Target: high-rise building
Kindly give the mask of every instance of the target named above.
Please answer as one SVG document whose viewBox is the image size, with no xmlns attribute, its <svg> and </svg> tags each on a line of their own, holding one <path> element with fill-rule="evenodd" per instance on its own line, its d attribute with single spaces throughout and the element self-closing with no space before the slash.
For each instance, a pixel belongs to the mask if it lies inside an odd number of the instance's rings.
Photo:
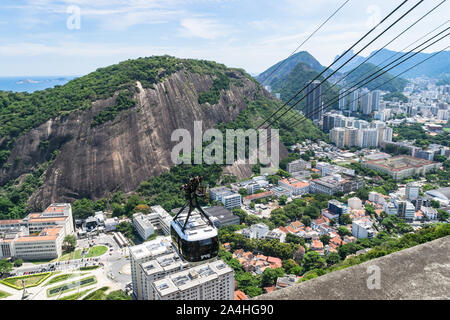
<svg viewBox="0 0 450 320">
<path fill-rule="evenodd" d="M 213 262 L 202 264 L 195 267 L 172 274 L 160 280 L 153 282 L 154 300 L 234 300 L 234 272 L 223 260 L 218 260 Z"/>
<path fill-rule="evenodd" d="M 344 94 L 346 93 L 344 92 L 348 90 L 344 88 L 339 91 L 339 108 L 340 110 L 344 110 L 348 108 L 347 107 L 348 94 Z"/>
<path fill-rule="evenodd" d="M 377 147 L 378 145 L 378 130 L 375 128 L 368 128 L 364 129 L 361 129 L 360 146 L 360 147 L 364 148 L 373 147 Z"/>
<path fill-rule="evenodd" d="M 415 182 L 410 182 L 406 184 L 406 189 L 405 194 L 406 198 L 410 200 L 417 199 L 419 195 L 419 185 Z"/>
<path fill-rule="evenodd" d="M 361 95 L 361 112 L 366 115 L 370 114 L 372 111 L 372 99 L 370 90 L 364 89 Z"/>
<path fill-rule="evenodd" d="M 133 294 L 137 300 L 145 300 L 145 288 L 147 281 L 145 275 L 145 270 L 142 269 L 141 265 L 149 261 L 154 260 L 159 257 L 167 255 L 175 252 L 175 250 L 171 243 L 170 237 L 166 237 L 144 242 L 143 244 L 135 246 L 129 248 L 130 256 L 131 275 L 132 277 Z"/>
<path fill-rule="evenodd" d="M 330 138 L 333 143 L 339 148 L 343 147 L 345 144 L 345 135 L 346 129 L 344 128 L 333 128 L 330 132 Z"/>
<path fill-rule="evenodd" d="M 358 110 L 359 96 L 359 89 L 357 89 L 353 88 L 350 93 L 350 102 L 349 100 L 350 107 L 350 111 L 355 112 L 359 111 Z"/>
<path fill-rule="evenodd" d="M 359 146 L 360 142 L 360 133 L 359 129 L 352 127 L 348 128 L 346 128 L 346 130 L 345 145 L 351 147 L 355 146 Z"/>
<path fill-rule="evenodd" d="M 377 111 L 379 110 L 380 102 L 380 92 L 379 90 L 376 90 L 372 91 L 372 110 Z"/>
<path fill-rule="evenodd" d="M 322 82 L 315 80 L 307 86 L 306 92 L 309 93 L 306 98 L 306 109 L 305 116 L 314 121 L 321 121 L 323 116 L 322 111 L 322 89 L 320 83 Z"/>
</svg>

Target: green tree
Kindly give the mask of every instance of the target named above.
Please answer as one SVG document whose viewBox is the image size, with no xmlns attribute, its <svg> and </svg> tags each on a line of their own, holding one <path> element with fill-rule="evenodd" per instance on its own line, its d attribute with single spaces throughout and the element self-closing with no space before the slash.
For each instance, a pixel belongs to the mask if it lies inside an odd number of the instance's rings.
<svg viewBox="0 0 450 320">
<path fill-rule="evenodd" d="M 337 229 L 338 233 L 341 237 L 343 237 L 347 235 L 352 235 L 352 234 L 347 228 L 343 226 L 339 226 Z"/>
<path fill-rule="evenodd" d="M 340 257 L 339 254 L 335 252 L 330 252 L 326 257 L 326 261 L 328 266 L 333 265 L 339 262 L 340 261 Z"/>
<path fill-rule="evenodd" d="M 324 258 L 321 257 L 318 252 L 314 251 L 308 251 L 304 256 L 302 261 L 302 265 L 306 271 L 314 269 L 319 269 L 324 267 L 326 263 Z"/>
<path fill-rule="evenodd" d="M 261 286 L 264 287 L 271 286 L 275 284 L 277 280 L 278 277 L 280 277 L 284 276 L 284 270 L 281 268 L 273 268 L 275 269 L 270 268 L 266 268 L 262 274 L 261 282 Z"/>
<path fill-rule="evenodd" d="M 133 239 L 133 229 L 134 231 L 132 224 L 129 222 L 124 221 L 122 222 L 121 222 L 117 225 L 116 230 L 117 232 L 121 232 L 123 235 L 129 239 Z"/>
<path fill-rule="evenodd" d="M 90 216 L 93 216 L 95 212 L 94 208 L 94 204 L 91 199 L 83 198 L 78 200 L 77 200 L 72 203 L 73 217 L 77 219 L 85 219 Z"/>
<path fill-rule="evenodd" d="M 440 221 L 444 221 L 448 219 L 450 216 L 450 215 L 447 211 L 439 209 L 437 209 L 438 213 L 438 218 Z"/>
<path fill-rule="evenodd" d="M 289 233 L 286 236 L 285 241 L 286 243 L 290 243 L 299 244 L 301 243 L 301 238 L 293 234 Z"/>
<path fill-rule="evenodd" d="M 14 262 L 14 267 L 18 267 L 22 266 L 24 261 L 21 259 L 16 259 Z"/>
<path fill-rule="evenodd" d="M 132 300 L 132 298 L 131 296 L 126 294 L 123 290 L 115 290 L 117 291 L 113 291 L 106 296 L 106 300 Z"/>
<path fill-rule="evenodd" d="M 77 242 L 76 237 L 73 235 L 67 235 L 66 237 L 65 235 L 63 242 L 63 246 L 65 250 L 70 252 L 74 250 L 76 246 Z"/>
<path fill-rule="evenodd" d="M 320 236 L 320 240 L 324 245 L 328 245 L 330 240 L 330 236 L 327 234 L 323 234 L 325 235 Z"/>
<path fill-rule="evenodd" d="M 431 198 L 430 203 L 431 207 L 436 208 L 440 208 L 440 202 L 436 200 L 432 199 Z"/>
<path fill-rule="evenodd" d="M 9 273 L 13 268 L 13 264 L 9 262 L 6 260 L 0 260 L 0 275 L 2 275 L 6 273 Z"/>
<path fill-rule="evenodd" d="M 238 192 L 239 192 L 239 194 L 243 197 L 248 196 L 248 190 L 245 188 L 240 188 Z"/>
<path fill-rule="evenodd" d="M 352 223 L 352 219 L 351 219 L 349 214 L 344 214 L 339 217 L 339 222 L 341 225 L 345 225 L 350 224 Z"/>
<path fill-rule="evenodd" d="M 278 201 L 280 205 L 284 205 L 286 204 L 288 199 L 286 195 L 281 195 L 278 200 Z"/>
<path fill-rule="evenodd" d="M 311 225 L 312 220 L 310 216 L 303 216 L 301 219 L 301 221 L 304 225 L 308 227 L 308 226 L 312 226 Z"/>
</svg>

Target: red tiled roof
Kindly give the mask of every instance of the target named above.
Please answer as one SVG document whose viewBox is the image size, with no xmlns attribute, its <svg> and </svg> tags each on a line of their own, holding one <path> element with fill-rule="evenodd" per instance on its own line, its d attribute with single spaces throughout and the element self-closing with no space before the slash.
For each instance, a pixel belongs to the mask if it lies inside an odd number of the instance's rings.
<svg viewBox="0 0 450 320">
<path fill-rule="evenodd" d="M 234 293 L 234 300 L 244 300 L 248 299 L 248 296 L 243 292 L 239 290 L 236 290 Z"/>
</svg>

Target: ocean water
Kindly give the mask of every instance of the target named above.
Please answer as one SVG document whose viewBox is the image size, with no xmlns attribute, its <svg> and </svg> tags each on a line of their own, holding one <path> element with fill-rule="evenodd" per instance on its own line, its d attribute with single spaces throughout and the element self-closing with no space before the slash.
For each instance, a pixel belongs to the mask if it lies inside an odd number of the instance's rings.
<svg viewBox="0 0 450 320">
<path fill-rule="evenodd" d="M 63 85 L 77 76 L 64 76 L 60 77 L 56 76 L 34 76 L 32 77 L 0 77 L 0 90 L 5 91 L 24 92 L 28 92 L 30 93 L 38 90 L 42 90 L 53 87 L 57 85 Z"/>
</svg>

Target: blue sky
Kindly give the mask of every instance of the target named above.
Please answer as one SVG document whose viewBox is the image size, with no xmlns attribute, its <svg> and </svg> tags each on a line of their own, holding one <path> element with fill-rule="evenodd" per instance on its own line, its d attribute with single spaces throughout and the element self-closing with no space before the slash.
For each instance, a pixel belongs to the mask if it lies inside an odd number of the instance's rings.
<svg viewBox="0 0 450 320">
<path fill-rule="evenodd" d="M 2 0 L 0 10 L 0 76 L 67 75 L 83 75 L 96 69 L 128 59 L 143 56 L 168 54 L 172 56 L 213 60 L 231 67 L 241 67 L 253 74 L 259 73 L 285 57 L 339 6 L 344 0 L 180 0 Z M 379 0 L 375 1 L 352 0 L 310 41 L 302 49 L 310 52 L 324 65 L 330 64 L 336 56 L 369 30 L 374 21 L 385 15 L 402 1 Z M 448 19 L 449 3 L 445 3 L 436 11 L 387 48 L 394 50 L 400 49 Z M 440 1 L 436 0 L 426 0 L 410 16 L 362 54 L 366 55 L 392 38 L 396 32 L 406 27 Z M 80 10 L 79 28 L 69 28 L 77 19 L 73 13 Z M 448 40 L 431 48 L 428 52 L 436 51 L 449 44 Z M 418 1 L 414 0 L 406 4 L 402 13 Z"/>
</svg>

